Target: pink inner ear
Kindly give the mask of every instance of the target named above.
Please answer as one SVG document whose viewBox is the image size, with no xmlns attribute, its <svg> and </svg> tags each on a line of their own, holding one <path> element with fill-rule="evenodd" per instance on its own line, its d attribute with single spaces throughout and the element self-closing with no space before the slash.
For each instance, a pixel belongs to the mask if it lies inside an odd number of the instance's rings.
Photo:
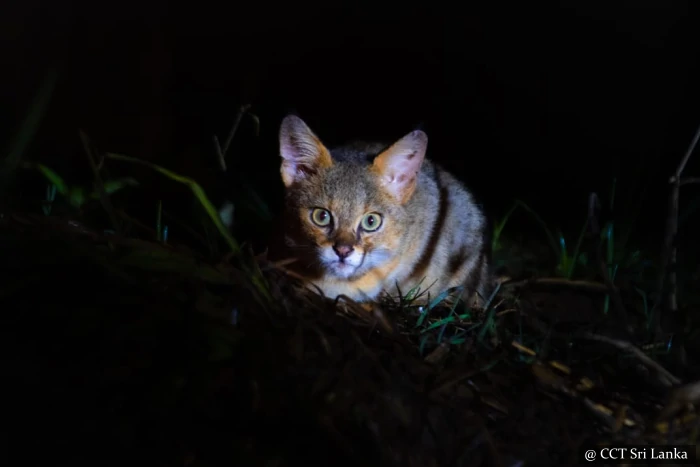
<svg viewBox="0 0 700 467">
<path fill-rule="evenodd" d="M 295 117 L 287 117 L 283 122 L 280 132 L 280 155 L 283 160 L 281 170 L 284 183 L 289 186 L 295 182 L 303 180 L 308 175 L 321 168 L 330 166 L 332 162 L 329 154 L 324 146 L 303 121 Z"/>
<path fill-rule="evenodd" d="M 392 183 L 402 184 L 411 180 L 419 170 L 422 162 L 422 157 L 416 157 L 416 152 L 413 151 L 407 154 L 399 152 L 392 155 L 385 167 L 386 174 L 390 179 Z"/>
<path fill-rule="evenodd" d="M 308 161 L 304 161 L 294 157 L 285 157 L 283 154 L 282 171 L 283 180 L 288 186 L 295 182 L 301 181 L 314 171 L 314 166 Z"/>
<path fill-rule="evenodd" d="M 427 145 L 427 137 L 423 132 L 415 131 L 402 138 L 375 159 L 374 169 L 380 176 L 387 191 L 401 202 L 405 202 L 411 195 L 415 186 L 415 180 L 423 162 Z"/>
<path fill-rule="evenodd" d="M 299 150 L 288 140 L 281 142 L 280 147 L 280 154 L 284 161 L 284 162 L 292 165 L 296 165 L 295 161 L 299 159 Z"/>
</svg>

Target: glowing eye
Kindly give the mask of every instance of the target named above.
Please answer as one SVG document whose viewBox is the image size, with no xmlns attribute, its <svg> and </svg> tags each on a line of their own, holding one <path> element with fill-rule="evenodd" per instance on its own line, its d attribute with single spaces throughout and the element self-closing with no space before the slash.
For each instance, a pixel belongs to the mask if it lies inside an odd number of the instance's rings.
<svg viewBox="0 0 700 467">
<path fill-rule="evenodd" d="M 329 225 L 331 221 L 331 217 L 330 212 L 326 210 L 321 208 L 315 208 L 312 212 L 311 216 L 312 220 L 315 224 L 319 226 L 324 227 Z"/>
<path fill-rule="evenodd" d="M 375 231 L 381 226 L 382 222 L 382 218 L 379 214 L 375 213 L 367 213 L 363 218 L 361 222 L 361 226 L 363 230 L 368 231 Z"/>
</svg>

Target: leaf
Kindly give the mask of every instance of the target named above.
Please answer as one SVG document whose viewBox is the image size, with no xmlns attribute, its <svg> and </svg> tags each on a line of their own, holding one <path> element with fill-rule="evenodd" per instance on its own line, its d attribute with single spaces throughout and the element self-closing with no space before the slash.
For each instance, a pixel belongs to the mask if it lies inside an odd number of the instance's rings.
<svg viewBox="0 0 700 467">
<path fill-rule="evenodd" d="M 39 172 L 43 174 L 49 182 L 55 186 L 57 191 L 61 194 L 65 196 L 69 193 L 69 187 L 62 178 L 54 171 L 48 167 L 42 164 L 38 163 L 28 163 L 23 166 L 27 167 L 36 168 Z"/>
<path fill-rule="evenodd" d="M 76 208 L 80 208 L 85 202 L 87 198 L 85 194 L 85 191 L 83 187 L 78 186 L 69 188 L 69 191 L 67 197 L 70 204 Z"/>
<path fill-rule="evenodd" d="M 8 154 L 5 160 L 5 169 L 10 173 L 18 166 L 29 145 L 37 131 L 44 116 L 54 90 L 58 77 L 57 71 L 51 68 L 47 74 L 33 101 Z"/>
<path fill-rule="evenodd" d="M 455 289 L 456 288 L 451 288 L 446 290 L 441 293 L 434 299 L 430 302 L 428 306 L 427 311 L 430 311 L 445 300 Z"/>
<path fill-rule="evenodd" d="M 137 186 L 138 182 L 134 179 L 130 177 L 126 177 L 126 178 L 114 180 L 106 181 L 103 184 L 106 194 L 112 194 L 120 190 L 125 187 L 130 186 Z M 94 192 L 89 196 L 94 199 L 99 199 L 99 193 Z"/>
<path fill-rule="evenodd" d="M 132 157 L 112 153 L 108 153 L 105 157 L 146 166 L 160 173 L 174 181 L 181 183 L 189 187 L 207 213 L 219 232 L 228 244 L 232 252 L 242 258 L 242 252 L 238 243 L 224 225 L 217 210 L 209 200 L 201 186 L 197 182 L 190 178 L 179 175 L 169 170 L 155 164 Z M 270 303 L 272 299 L 262 274 L 257 263 L 253 261 L 247 263 L 243 260 L 243 266 L 251 276 L 251 281 L 259 293 Z"/>
<path fill-rule="evenodd" d="M 236 253 L 240 253 L 240 247 L 237 242 L 228 231 L 228 229 L 223 225 L 216 209 L 209 200 L 201 186 L 197 182 L 190 178 L 182 176 L 160 166 L 132 157 L 112 153 L 108 153 L 106 156 L 112 159 L 124 161 L 147 166 L 171 179 L 172 180 L 188 186 L 212 220 L 217 228 L 228 244 L 232 252 Z"/>
</svg>

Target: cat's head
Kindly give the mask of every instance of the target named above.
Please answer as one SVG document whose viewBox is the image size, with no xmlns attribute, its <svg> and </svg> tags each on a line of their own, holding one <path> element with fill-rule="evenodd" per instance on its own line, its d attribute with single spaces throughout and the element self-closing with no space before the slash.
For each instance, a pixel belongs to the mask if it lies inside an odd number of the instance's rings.
<svg viewBox="0 0 700 467">
<path fill-rule="evenodd" d="M 381 152 L 371 161 L 334 160 L 329 150 L 300 118 L 290 115 L 283 120 L 279 133 L 282 179 L 286 188 L 287 228 L 288 244 L 300 259 L 306 259 L 320 268 L 322 274 L 341 279 L 353 279 L 391 264 L 401 255 L 402 242 L 414 220 L 406 208 L 414 193 L 427 147 L 427 135 L 421 131 L 411 132 Z"/>
</svg>

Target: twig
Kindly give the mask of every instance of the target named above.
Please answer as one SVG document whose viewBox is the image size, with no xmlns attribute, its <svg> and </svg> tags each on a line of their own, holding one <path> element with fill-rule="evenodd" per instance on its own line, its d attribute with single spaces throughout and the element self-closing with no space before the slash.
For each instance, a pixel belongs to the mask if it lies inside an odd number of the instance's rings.
<svg viewBox="0 0 700 467">
<path fill-rule="evenodd" d="M 680 180 L 680 186 L 682 186 L 692 184 L 699 184 L 700 182 L 700 177 L 688 177 Z"/>
<path fill-rule="evenodd" d="M 597 193 L 593 192 L 589 194 L 588 213 L 588 221 L 589 231 L 592 235 L 597 236 L 600 234 L 600 225 L 598 221 L 598 218 L 601 207 L 599 199 Z"/>
<path fill-rule="evenodd" d="M 674 183 L 679 180 L 695 147 L 700 139 L 700 124 L 697 129 L 693 139 L 686 152 L 683 159 L 679 165 L 674 175 L 670 178 L 669 182 Z"/>
<path fill-rule="evenodd" d="M 700 138 L 700 124 L 684 156 L 672 177 L 670 177 L 669 182 L 672 186 L 671 193 L 669 197 L 669 210 L 666 225 L 666 230 L 661 259 L 661 265 L 657 282 L 656 299 L 652 310 L 655 327 L 655 331 L 659 331 L 659 324 L 660 322 L 657 309 L 663 297 L 663 292 L 667 271 L 670 289 L 668 299 L 668 304 L 669 310 L 673 313 L 677 312 L 677 297 L 676 270 L 677 251 L 675 243 L 678 231 L 679 198 L 680 188 L 682 182 L 681 177 L 686 165 Z M 690 178 L 690 183 L 694 183 L 695 179 Z"/>
<path fill-rule="evenodd" d="M 213 138 L 215 149 L 215 150 L 220 167 L 224 173 L 225 172 L 227 171 L 227 167 L 225 162 L 225 158 L 223 153 L 217 136 L 215 135 L 214 134 Z"/>
<path fill-rule="evenodd" d="M 239 107 L 237 114 L 231 129 L 223 147 L 221 147 L 217 135 L 213 137 L 216 152 L 222 171 L 227 172 L 227 166 L 225 160 L 228 151 L 235 135 L 242 120 L 244 114 L 249 110 L 251 106 L 250 103 Z"/>
<path fill-rule="evenodd" d="M 223 154 L 226 155 L 229 149 L 233 139 L 237 131 L 243 116 L 250 108 L 251 106 L 249 103 L 240 107 L 235 120 L 223 148 Z"/>
<path fill-rule="evenodd" d="M 661 378 L 661 382 L 667 386 L 680 384 L 681 380 L 676 377 L 658 363 L 652 359 L 642 351 L 635 346 L 628 342 L 611 338 L 606 336 L 589 333 L 585 333 L 581 336 L 587 339 L 600 341 L 615 346 L 624 351 L 628 351 L 637 357 L 643 363 L 665 377 L 665 379 Z"/>
</svg>

